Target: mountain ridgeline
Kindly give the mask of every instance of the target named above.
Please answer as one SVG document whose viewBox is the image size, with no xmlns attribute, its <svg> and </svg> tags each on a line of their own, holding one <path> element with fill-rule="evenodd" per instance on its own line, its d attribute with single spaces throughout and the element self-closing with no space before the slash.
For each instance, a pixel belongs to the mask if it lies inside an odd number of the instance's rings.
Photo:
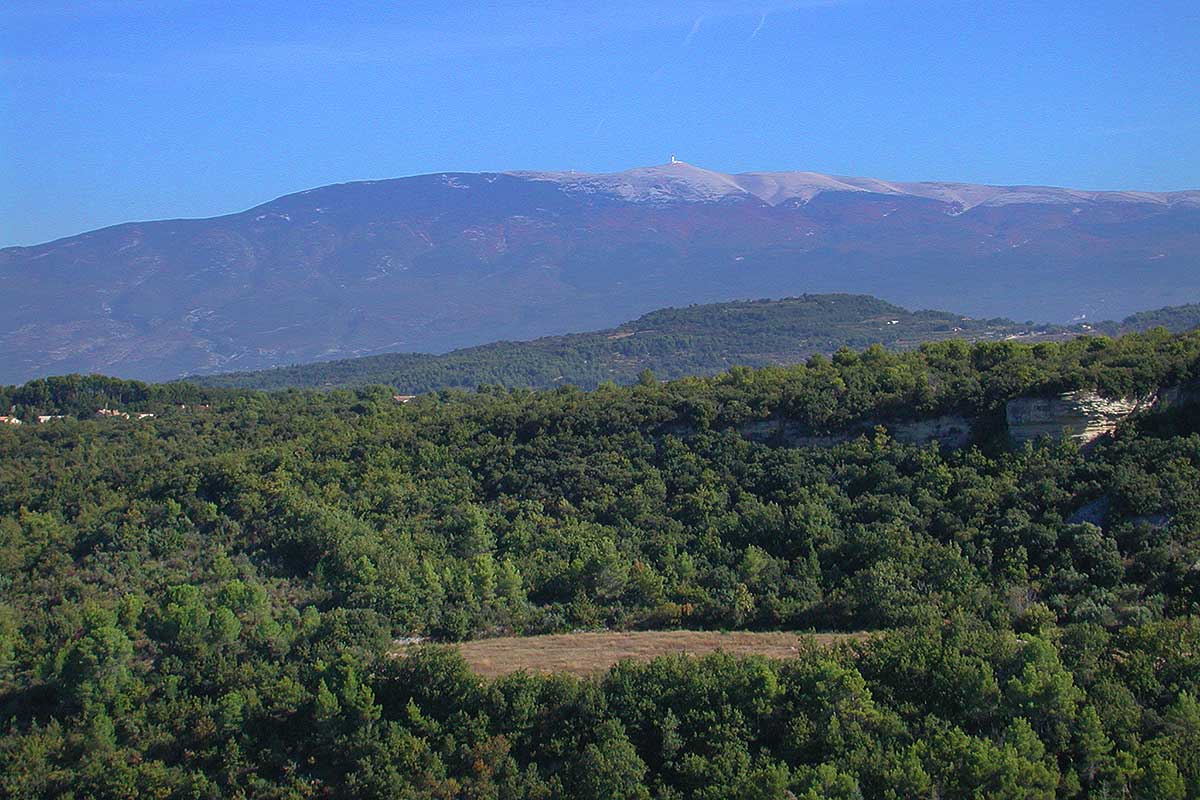
<svg viewBox="0 0 1200 800">
<path fill-rule="evenodd" d="M 447 173 L 328 186 L 280 198 L 247 211 L 215 218 L 128 223 L 36 246 L 0 249 L 0 383 L 71 372 L 94 372 L 156 380 L 401 351 L 435 353 L 502 340 L 519 340 L 613 326 L 658 308 L 743 298 L 854 291 L 886 297 L 911 308 L 953 308 L 967 315 L 1066 322 L 1080 316 L 1117 318 L 1138 310 L 1192 301 L 1200 292 L 1200 192 L 1094 192 L 1043 187 L 1000 187 L 947 183 L 901 183 L 798 172 L 727 174 L 677 163 L 601 175 L 559 172 Z"/>
<path fill-rule="evenodd" d="M 1086 333 L 1113 335 L 1161 326 L 1178 333 L 1200 325 L 1200 305 L 1174 307 L 1136 314 L 1121 322 L 1099 322 L 1069 326 L 1021 324 L 1005 319 L 980 320 L 942 311 L 912 311 L 865 295 L 807 295 L 787 299 L 730 302 L 659 310 L 613 329 L 519 342 L 502 342 L 435 355 L 398 353 L 248 372 L 188 378 L 199 385 L 261 389 L 349 387 L 383 384 L 411 394 L 449 388 L 472 389 L 481 385 L 541 388 L 569 384 L 590 390 L 604 381 L 631 383 L 647 368 L 659 379 L 714 374 L 736 365 L 757 366 L 796 364 L 816 353 L 830 354 L 842 347 L 858 349 L 877 343 L 894 349 L 906 349 L 942 339 L 1048 341 Z"/>
</svg>

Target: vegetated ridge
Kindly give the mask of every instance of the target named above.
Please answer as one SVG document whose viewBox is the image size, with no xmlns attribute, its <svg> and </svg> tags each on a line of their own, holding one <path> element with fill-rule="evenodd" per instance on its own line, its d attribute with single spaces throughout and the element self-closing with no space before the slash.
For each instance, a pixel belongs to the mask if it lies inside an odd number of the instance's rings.
<svg viewBox="0 0 1200 800">
<path fill-rule="evenodd" d="M 77 407 L 148 413 L 0 425 L 0 792 L 11 797 L 387 797 L 636 798 L 1089 797 L 1200 797 L 1200 540 L 1200 334 L 1158 331 L 1040 343 L 937 341 L 900 353 L 875 346 L 791 365 L 623 387 L 438 392 L 398 405 L 386 388 L 265 393 L 68 375 L 0 390 L 20 419 Z M 484 680 L 447 647 L 421 646 L 397 659 L 395 641 L 423 636 L 443 643 L 502 636 L 672 629 L 873 633 L 861 642 L 805 646 L 781 660 L 713 655 L 623 663 L 590 679 L 522 674 Z M 960 449 L 902 442 L 889 425 L 955 413 L 1003 426 L 1008 403 L 1073 389 L 1111 397 L 1173 396 L 1178 402 L 1133 415 L 1087 450 L 1051 436 L 1014 448 L 997 435 Z M 747 439 L 744 428 L 778 419 L 818 434 L 876 423 L 855 438 L 811 446 Z"/>
<path fill-rule="evenodd" d="M 1117 318 L 1140 309 L 1192 301 L 1200 291 L 1200 192 L 1091 192 L 1067 189 L 894 182 L 797 172 L 726 174 L 678 163 L 602 175 L 539 172 L 447 173 L 328 186 L 282 197 L 244 212 L 206 219 L 128 223 L 43 244 L 0 249 L 0 383 L 70 372 L 95 372 L 155 380 L 399 351 L 436 353 L 493 342 L 607 328 L 659 308 L 742 298 L 853 291 L 882 296 L 910 308 L 953 308 L 965 315 L 1068 322 L 1077 318 Z"/>
<path fill-rule="evenodd" d="M 481 385 L 542 388 L 568 384 L 590 389 L 605 381 L 630 384 L 645 369 L 664 379 L 717 373 L 735 365 L 759 366 L 797 364 L 816 352 L 830 354 L 841 347 L 861 348 L 876 343 L 901 350 L 941 339 L 1049 341 L 1086 333 L 1120 334 L 1161 326 L 1176 332 L 1200 326 L 1200 304 L 1140 313 L 1120 322 L 1079 323 L 1072 326 L 1020 323 L 1005 319 L 978 320 L 942 311 L 910 311 L 870 296 L 837 294 L 769 300 L 743 301 L 658 310 L 613 329 L 519 342 L 500 342 L 439 355 L 399 353 L 278 368 L 255 372 L 188 377 L 200 385 L 263 389 L 349 387 L 382 384 L 413 394 L 448 388 L 474 388 Z"/>
</svg>

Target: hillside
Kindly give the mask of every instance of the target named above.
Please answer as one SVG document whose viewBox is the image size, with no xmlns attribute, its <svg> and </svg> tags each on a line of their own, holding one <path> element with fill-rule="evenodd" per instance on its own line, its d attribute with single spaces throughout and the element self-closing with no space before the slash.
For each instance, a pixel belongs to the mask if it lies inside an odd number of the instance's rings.
<svg viewBox="0 0 1200 800">
<path fill-rule="evenodd" d="M 607 380 L 629 384 L 646 368 L 663 379 L 716 373 L 735 365 L 761 366 L 796 363 L 817 352 L 831 353 L 843 346 L 859 348 L 875 343 L 902 348 L 945 337 L 1002 338 L 1009 335 L 1048 336 L 1068 331 L 1060 326 L 1041 326 L 1033 330 L 1007 320 L 976 320 L 945 312 L 928 311 L 912 312 L 872 297 L 857 295 L 810 295 L 776 301 L 745 301 L 659 310 L 612 329 L 522 342 L 502 342 L 436 355 L 399 353 L 257 371 L 188 378 L 199 385 L 265 389 L 361 386 L 374 383 L 392 386 L 403 392 L 417 393 L 444 388 L 472 388 L 485 384 L 546 388 L 566 383 L 590 389 Z"/>
<path fill-rule="evenodd" d="M 1156 327 L 1161 327 L 1173 332 L 1184 332 L 1200 326 L 1200 304 L 1188 304 L 1135 313 L 1124 319 L 1120 324 L 1115 326 L 1111 323 L 1102 323 L 1094 326 L 1099 329 L 1104 329 L 1112 333 L 1143 331 Z"/>
<path fill-rule="evenodd" d="M 402 351 L 436 353 L 502 340 L 516 340 L 610 327 L 660 307 L 837 291 L 869 293 L 912 308 L 953 308 L 965 315 L 1065 322 L 1078 317 L 1101 318 L 1192 300 L 1200 294 L 1200 193 L 1094 192 L 1043 187 L 997 187 L 944 183 L 904 183 L 803 173 L 724 174 L 685 164 L 670 164 L 605 175 L 533 172 L 437 174 L 321 187 L 275 200 L 244 212 L 215 218 L 129 223 L 40 245 L 0 249 L 0 383 L 69 372 L 99 372 L 132 378 L 163 379 Z"/>
<path fill-rule="evenodd" d="M 0 392 L 22 415 L 63 409 L 143 410 L 154 415 L 0 424 L 0 794 L 16 797 L 1200 798 L 1200 332 L 975 344 L 953 339 L 895 353 L 879 347 L 711 377 L 603 388 L 432 393 L 400 406 L 387 390 L 273 392 L 141 384 L 89 376 L 46 379 Z M 1153 398 L 1085 448 L 1052 435 L 1015 447 L 1003 436 L 1007 407 L 1078 391 L 1098 398 Z M 709 633 L 625 637 L 629 656 L 695 637 L 706 650 L 724 631 L 821 631 L 828 635 L 786 641 L 780 636 L 730 637 L 766 657 L 677 655 L 610 665 L 582 645 L 537 663 L 537 641 L 505 642 L 503 638 L 584 632 L 691 630 Z M 905 439 L 910 424 L 953 415 L 974 421 L 974 446 Z M 810 440 L 754 437 L 763 424 L 801 428 Z M 589 674 L 487 676 L 532 664 Z M 464 647 L 470 662 L 443 643 L 493 639 Z"/>
<path fill-rule="evenodd" d="M 762 366 L 800 363 L 814 353 L 830 354 L 842 347 L 860 348 L 877 343 L 893 349 L 909 349 L 923 342 L 947 339 L 1049 341 L 1089 332 L 1116 335 L 1160 326 L 1177 333 L 1200 326 L 1200 305 L 1180 306 L 1136 314 L 1121 322 L 1097 322 L 1075 326 L 1019 324 L 1005 319 L 978 320 L 938 310 L 913 312 L 875 298 L 859 295 L 808 295 L 780 300 L 745 301 L 659 310 L 613 329 L 523 342 L 504 342 L 455 351 L 441 356 L 400 353 L 279 368 L 256 372 L 190 377 L 198 385 L 260 389 L 348 387 L 382 384 L 410 394 L 450 388 L 474 388 L 481 385 L 540 388 L 568 384 L 591 389 L 605 381 L 632 383 L 643 369 L 667 379 L 720 372 L 734 365 Z"/>
</svg>

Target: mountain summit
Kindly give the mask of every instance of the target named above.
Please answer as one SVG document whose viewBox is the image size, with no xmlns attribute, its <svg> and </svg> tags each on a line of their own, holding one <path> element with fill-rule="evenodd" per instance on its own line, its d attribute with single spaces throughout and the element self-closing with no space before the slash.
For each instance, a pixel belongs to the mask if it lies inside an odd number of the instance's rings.
<svg viewBox="0 0 1200 800">
<path fill-rule="evenodd" d="M 36 246 L 0 249 L 0 383 L 77 370 L 153 379 L 396 351 L 438 352 L 505 338 L 521 339 L 609 326 L 659 307 L 751 297 L 846 291 L 876 294 L 910 307 L 952 307 L 973 315 L 1063 321 L 1083 315 L 1115 318 L 1140 309 L 1194 301 L 1200 293 L 1200 192 L 1097 192 L 1047 187 L 895 182 L 803 172 L 721 173 L 678 162 L 606 174 L 563 172 L 446 173 L 327 186 L 289 195 L 244 212 L 213 218 L 123 224 Z"/>
<path fill-rule="evenodd" d="M 806 172 L 760 172 L 728 174 L 711 171 L 680 161 L 673 161 L 661 165 L 637 168 L 616 173 L 594 174 L 567 172 L 511 172 L 506 174 L 529 179 L 555 183 L 570 193 L 599 194 L 636 202 L 689 202 L 755 198 L 772 206 L 790 202 L 808 202 L 821 193 L 844 192 L 931 199 L 965 210 L 978 206 L 996 206 L 1025 203 L 1063 204 L 1076 203 L 1147 203 L 1167 206 L 1184 205 L 1200 207 L 1200 190 L 1163 193 L 1127 191 L 1085 191 L 1043 186 L 999 186 L 938 182 L 907 183 Z"/>
</svg>

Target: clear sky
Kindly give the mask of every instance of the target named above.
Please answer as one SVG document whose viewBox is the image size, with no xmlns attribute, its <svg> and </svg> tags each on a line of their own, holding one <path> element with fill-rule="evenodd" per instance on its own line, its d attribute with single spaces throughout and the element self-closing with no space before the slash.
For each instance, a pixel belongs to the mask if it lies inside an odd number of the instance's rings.
<svg viewBox="0 0 1200 800">
<path fill-rule="evenodd" d="M 210 2 L 203 0 L 10 0 L 0 7 L 0 245 L 30 244 L 122 221 L 228 213 L 298 190 L 329 183 L 451 170 L 560 169 L 607 171 L 664 162 L 672 151 L 691 163 L 721 171 L 808 170 L 891 179 L 1050 184 L 1093 189 L 1200 189 L 1200 3 L 1195 0 L 995 0 L 991 2 L 844 0 L 785 2 L 606 0 L 600 3 L 562 2 Z"/>
</svg>

